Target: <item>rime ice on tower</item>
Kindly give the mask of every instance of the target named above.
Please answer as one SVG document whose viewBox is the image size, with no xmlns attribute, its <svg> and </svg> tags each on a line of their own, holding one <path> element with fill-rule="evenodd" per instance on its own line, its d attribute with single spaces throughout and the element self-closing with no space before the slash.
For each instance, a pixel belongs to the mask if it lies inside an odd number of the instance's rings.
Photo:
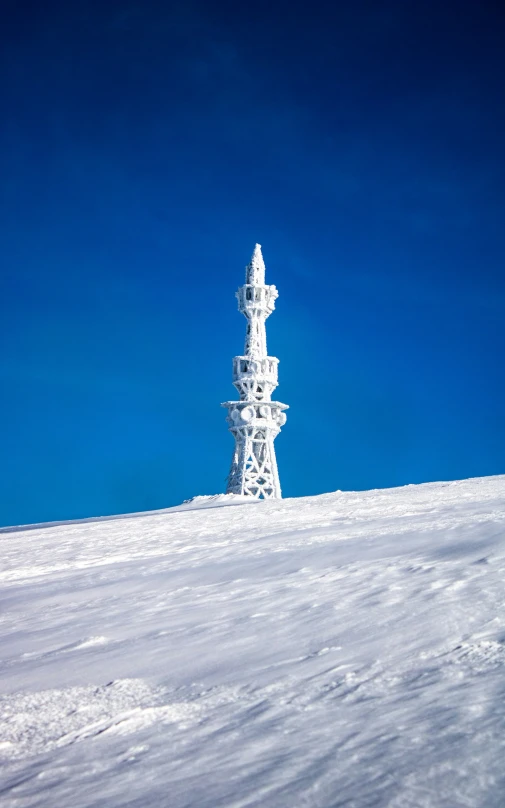
<svg viewBox="0 0 505 808">
<path fill-rule="evenodd" d="M 285 410 L 288 406 L 276 401 L 271 401 L 271 395 L 278 383 L 278 359 L 267 355 L 265 320 L 273 312 L 278 294 L 276 287 L 265 285 L 265 267 L 260 245 L 256 244 L 251 261 L 246 268 L 246 282 L 236 293 L 239 311 L 243 313 L 247 320 L 244 355 L 233 357 L 233 383 L 239 394 L 241 400 L 225 402 L 222 406 L 228 409 L 227 422 L 235 440 L 235 448 L 226 492 L 261 498 L 281 498 L 281 491 L 273 442 L 286 420 Z"/>
</svg>

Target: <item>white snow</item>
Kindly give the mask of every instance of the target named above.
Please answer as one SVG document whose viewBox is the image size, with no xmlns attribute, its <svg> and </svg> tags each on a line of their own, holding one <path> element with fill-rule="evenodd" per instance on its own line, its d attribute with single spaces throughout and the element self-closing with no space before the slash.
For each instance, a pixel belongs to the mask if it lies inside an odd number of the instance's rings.
<svg viewBox="0 0 505 808">
<path fill-rule="evenodd" d="M 505 797 L 505 476 L 356 493 L 338 492 L 310 498 L 245 502 L 235 497 L 198 498 L 177 509 L 112 519 L 78 522 L 1 532 L 0 621 L 2 644 L 0 715 L 0 798 L 3 808 L 89 808 L 125 806 L 141 808 L 322 808 L 390 808 L 503 808 Z"/>
</svg>

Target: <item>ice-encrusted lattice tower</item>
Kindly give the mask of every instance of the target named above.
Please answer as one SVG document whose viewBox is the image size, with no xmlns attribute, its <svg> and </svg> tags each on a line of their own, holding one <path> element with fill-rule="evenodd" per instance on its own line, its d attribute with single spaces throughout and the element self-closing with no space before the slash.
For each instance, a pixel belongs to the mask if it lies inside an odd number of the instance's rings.
<svg viewBox="0 0 505 808">
<path fill-rule="evenodd" d="M 245 316 L 247 320 L 244 355 L 233 357 L 233 383 L 240 397 L 240 401 L 228 401 L 221 405 L 228 409 L 227 422 L 235 440 L 235 448 L 226 492 L 261 498 L 281 498 L 281 490 L 273 442 L 286 420 L 285 410 L 287 405 L 271 400 L 271 395 L 278 383 L 278 359 L 267 355 L 265 320 L 275 308 L 275 301 L 278 295 L 276 287 L 265 285 L 265 267 L 260 245 L 256 244 L 251 261 L 247 267 L 245 284 L 237 290 L 238 308 Z"/>
</svg>

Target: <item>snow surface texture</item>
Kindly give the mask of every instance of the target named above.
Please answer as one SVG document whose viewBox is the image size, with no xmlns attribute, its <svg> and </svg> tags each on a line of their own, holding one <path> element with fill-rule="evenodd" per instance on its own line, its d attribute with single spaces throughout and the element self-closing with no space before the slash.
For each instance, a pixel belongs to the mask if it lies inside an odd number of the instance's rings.
<svg viewBox="0 0 505 808">
<path fill-rule="evenodd" d="M 233 497 L 199 498 L 176 509 L 137 516 L 2 533 L 1 616 L 3 662 L 1 667 L 0 800 L 3 808 L 79 808 L 128 806 L 142 808 L 320 808 L 389 806 L 396 808 L 503 808 L 505 800 L 505 480 L 504 476 L 359 493 L 336 493 L 294 500 L 244 502 Z"/>
</svg>

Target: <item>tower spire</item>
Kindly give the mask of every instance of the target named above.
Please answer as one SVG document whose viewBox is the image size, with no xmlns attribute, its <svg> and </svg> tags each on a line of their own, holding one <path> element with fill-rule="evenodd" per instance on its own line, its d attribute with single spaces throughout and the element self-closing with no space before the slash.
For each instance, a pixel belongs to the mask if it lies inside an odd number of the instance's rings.
<svg viewBox="0 0 505 808">
<path fill-rule="evenodd" d="M 287 405 L 271 400 L 271 394 L 277 386 L 277 375 L 278 359 L 267 354 L 265 321 L 274 309 L 278 293 L 275 286 L 265 284 L 265 266 L 260 245 L 256 243 L 250 263 L 246 266 L 245 283 L 236 293 L 239 310 L 247 319 L 244 355 L 233 358 L 233 383 L 240 397 L 240 401 L 227 401 L 222 406 L 228 409 L 227 423 L 235 439 L 235 448 L 228 480 L 227 493 L 235 493 L 258 498 L 281 498 L 281 491 L 273 442 L 286 420 L 285 410 Z"/>
<path fill-rule="evenodd" d="M 265 266 L 260 244 L 256 243 L 250 262 L 246 268 L 246 284 L 261 285 L 265 285 Z"/>
</svg>

